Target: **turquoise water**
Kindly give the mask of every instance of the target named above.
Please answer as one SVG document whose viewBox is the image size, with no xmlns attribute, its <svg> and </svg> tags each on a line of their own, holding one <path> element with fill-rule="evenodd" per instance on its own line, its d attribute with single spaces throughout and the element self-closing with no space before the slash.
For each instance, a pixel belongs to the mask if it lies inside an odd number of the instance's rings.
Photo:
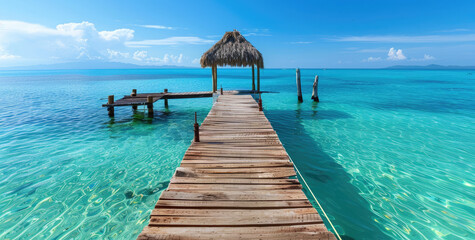
<svg viewBox="0 0 475 240">
<path fill-rule="evenodd" d="M 261 89 L 276 92 L 262 95 L 265 113 L 278 133 L 281 140 L 341 235 L 350 239 L 475 239 L 475 219 L 475 71 L 335 70 L 302 70 L 303 103 L 297 103 L 295 91 L 295 69 L 263 69 Z M 169 109 L 164 109 L 162 102 L 156 102 L 154 119 L 145 118 L 143 112 L 133 113 L 129 107 L 116 108 L 116 118 L 110 119 L 102 106 L 109 94 L 126 95 L 135 87 L 139 92 L 156 92 L 168 88 L 170 92 L 210 90 L 210 69 L 153 70 L 67 70 L 45 71 L 0 71 L 0 239 L 134 239 L 147 223 L 150 212 L 177 167 L 192 138 L 193 115 L 196 110 L 201 122 L 213 104 L 211 99 L 169 100 Z M 250 89 L 250 69 L 225 69 L 218 71 L 218 82 L 225 89 Z M 320 76 L 320 104 L 310 102 L 311 87 L 315 73 Z"/>
</svg>

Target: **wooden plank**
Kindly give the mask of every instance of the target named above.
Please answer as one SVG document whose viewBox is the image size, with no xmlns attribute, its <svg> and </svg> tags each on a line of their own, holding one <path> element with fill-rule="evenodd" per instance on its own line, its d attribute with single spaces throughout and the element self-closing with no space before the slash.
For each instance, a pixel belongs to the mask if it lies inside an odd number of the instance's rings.
<svg viewBox="0 0 475 240">
<path fill-rule="evenodd" d="M 229 201 L 257 201 L 264 200 L 262 201 L 277 200 L 275 201 L 284 200 L 306 200 L 307 198 L 300 189 L 296 190 L 291 189 L 289 190 L 261 191 L 244 191 L 240 192 L 230 191 L 218 191 L 210 190 L 206 193 L 190 190 L 191 191 L 171 190 L 166 190 L 162 192 L 160 199 L 167 200 L 189 200 L 212 201 L 218 200 Z"/>
<path fill-rule="evenodd" d="M 180 208 L 219 209 L 264 209 L 297 208 L 312 208 L 312 206 L 308 200 L 281 200 L 273 201 L 265 200 L 243 201 L 225 201 L 219 200 L 209 201 L 201 200 L 203 201 L 193 200 L 175 200 L 159 199 L 156 205 L 156 208 L 164 207 L 173 208 Z"/>
<path fill-rule="evenodd" d="M 240 215 L 224 216 L 152 216 L 150 220 L 149 226 L 220 226 L 224 227 L 229 226 L 266 226 L 279 225 L 277 226 L 286 225 L 309 224 L 321 224 L 323 221 L 318 214 L 304 214 L 290 215 L 273 214 L 273 216 L 267 216 L 263 215 L 259 216 L 253 215 L 238 216 Z"/>
<path fill-rule="evenodd" d="M 170 186 L 173 184 L 194 184 L 192 183 L 199 184 L 222 184 L 220 185 L 229 184 L 240 184 L 257 185 L 262 184 L 266 185 L 267 184 L 278 185 L 299 184 L 298 179 L 290 179 L 286 178 L 278 179 L 247 179 L 225 178 L 206 178 L 184 177 L 173 177 L 170 182 Z"/>
<path fill-rule="evenodd" d="M 272 216 L 276 215 L 289 216 L 301 214 L 319 214 L 314 208 L 297 208 L 275 209 L 256 209 L 252 211 L 245 210 L 239 209 L 188 209 L 166 208 L 155 208 L 152 212 L 151 216 L 258 216 L 256 217 L 265 216 Z"/>
</svg>

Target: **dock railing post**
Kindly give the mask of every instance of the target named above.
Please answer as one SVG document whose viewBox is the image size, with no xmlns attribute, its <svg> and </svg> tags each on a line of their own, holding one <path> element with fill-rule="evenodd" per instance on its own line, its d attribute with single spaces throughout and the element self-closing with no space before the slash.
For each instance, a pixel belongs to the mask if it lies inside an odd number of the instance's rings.
<svg viewBox="0 0 475 240">
<path fill-rule="evenodd" d="M 164 104 L 165 108 L 168 108 L 168 99 L 165 95 L 164 97 Z M 164 92 L 165 94 L 168 93 L 168 89 L 164 89 Z"/>
<path fill-rule="evenodd" d="M 318 91 L 318 82 L 319 78 L 318 75 L 316 75 L 313 85 L 312 97 L 310 98 L 312 99 L 316 102 L 319 102 Z"/>
<path fill-rule="evenodd" d="M 148 117 L 152 118 L 153 116 L 153 96 L 147 96 L 147 103 L 148 113 Z"/>
<path fill-rule="evenodd" d="M 114 117 L 114 107 L 112 106 L 110 106 L 106 109 L 108 109 L 108 113 L 109 117 Z M 108 104 L 113 104 L 114 102 L 114 95 L 109 95 L 108 98 Z"/>
<path fill-rule="evenodd" d="M 259 111 L 263 111 L 262 101 L 261 96 L 261 94 L 259 94 L 259 98 L 258 103 Z"/>
<path fill-rule="evenodd" d="M 135 97 L 137 94 L 137 89 L 132 89 L 132 92 L 130 96 L 133 97 Z M 137 110 L 137 105 L 132 105 L 132 109 L 135 110 Z"/>
<path fill-rule="evenodd" d="M 194 131 L 194 142 L 200 142 L 199 133 L 199 124 L 197 122 L 197 114 L 195 111 L 195 116 Z"/>
<path fill-rule="evenodd" d="M 298 100 L 299 102 L 303 102 L 303 100 L 301 88 L 301 82 L 300 69 L 297 68 L 296 71 L 296 80 L 298 96 Z"/>
<path fill-rule="evenodd" d="M 222 96 L 223 94 L 223 88 L 221 84 L 220 93 Z"/>
</svg>

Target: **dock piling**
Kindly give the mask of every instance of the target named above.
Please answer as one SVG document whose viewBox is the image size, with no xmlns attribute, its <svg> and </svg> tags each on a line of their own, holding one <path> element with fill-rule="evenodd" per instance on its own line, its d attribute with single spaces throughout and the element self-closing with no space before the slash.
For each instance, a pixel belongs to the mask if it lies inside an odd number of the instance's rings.
<svg viewBox="0 0 475 240">
<path fill-rule="evenodd" d="M 296 71 L 296 82 L 297 86 L 298 100 L 299 102 L 303 102 L 303 100 L 301 88 L 301 82 L 300 69 L 297 68 Z"/>
<path fill-rule="evenodd" d="M 148 113 L 148 117 L 152 118 L 153 116 L 153 96 L 147 96 L 147 103 Z"/>
<path fill-rule="evenodd" d="M 168 99 L 165 95 L 164 100 L 164 104 L 165 108 L 168 108 Z M 168 93 L 168 89 L 164 89 L 164 92 L 165 94 Z"/>
<path fill-rule="evenodd" d="M 319 79 L 318 75 L 316 75 L 313 85 L 312 97 L 310 98 L 312 99 L 316 102 L 319 102 L 318 91 L 318 79 Z"/>
<path fill-rule="evenodd" d="M 134 97 L 137 95 L 137 89 L 132 89 L 132 91 L 131 96 Z"/>
<path fill-rule="evenodd" d="M 110 106 L 106 109 L 108 109 L 108 113 L 109 117 L 114 117 L 114 107 Z M 113 104 L 114 102 L 114 95 L 109 95 L 108 98 L 108 104 Z"/>
<path fill-rule="evenodd" d="M 222 96 L 223 94 L 223 88 L 221 84 L 220 93 Z"/>
<path fill-rule="evenodd" d="M 195 116 L 194 131 L 194 142 L 200 142 L 199 133 L 199 124 L 197 122 L 197 114 L 195 111 Z"/>
<path fill-rule="evenodd" d="M 252 66 L 252 91 L 255 92 L 255 76 L 254 63 Z"/>
<path fill-rule="evenodd" d="M 259 98 L 258 103 L 259 111 L 263 111 L 263 107 L 262 102 L 261 94 L 259 94 Z"/>
</svg>

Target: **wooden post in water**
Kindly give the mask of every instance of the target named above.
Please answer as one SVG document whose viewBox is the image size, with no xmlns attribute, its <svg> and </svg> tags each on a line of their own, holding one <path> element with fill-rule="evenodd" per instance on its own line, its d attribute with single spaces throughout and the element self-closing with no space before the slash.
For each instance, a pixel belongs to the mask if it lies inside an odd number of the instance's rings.
<svg viewBox="0 0 475 240">
<path fill-rule="evenodd" d="M 147 96 L 147 103 L 148 113 L 148 117 L 152 118 L 153 116 L 153 96 Z"/>
<path fill-rule="evenodd" d="M 130 96 L 133 97 L 135 97 L 137 94 L 137 89 L 132 89 L 132 92 Z M 137 105 L 132 105 L 132 109 L 135 110 L 137 110 Z"/>
<path fill-rule="evenodd" d="M 312 97 L 310 98 L 312 99 L 316 102 L 319 102 L 318 91 L 318 77 L 319 79 L 318 75 L 316 75 L 313 85 Z"/>
<path fill-rule="evenodd" d="M 259 93 L 259 98 L 258 103 L 259 111 L 263 111 L 263 108 L 261 96 Z"/>
<path fill-rule="evenodd" d="M 223 94 L 223 89 L 221 84 L 220 93 L 222 96 Z"/>
<path fill-rule="evenodd" d="M 252 66 L 252 92 L 255 92 L 255 76 L 254 63 Z"/>
<path fill-rule="evenodd" d="M 106 109 L 108 109 L 108 113 L 109 117 L 114 117 L 114 107 L 112 106 L 110 106 Z M 114 102 L 114 95 L 109 95 L 108 98 L 108 104 L 113 104 Z"/>
<path fill-rule="evenodd" d="M 164 97 L 164 104 L 165 108 L 168 108 L 168 99 L 165 95 Z M 168 89 L 164 89 L 164 94 L 168 93 Z"/>
<path fill-rule="evenodd" d="M 199 135 L 199 126 L 197 122 L 197 114 L 195 111 L 195 116 L 194 131 L 194 142 L 200 142 Z"/>
<path fill-rule="evenodd" d="M 260 93 L 260 69 L 258 65 L 257 68 L 257 92 Z"/>
<path fill-rule="evenodd" d="M 298 96 L 298 100 L 299 102 L 303 102 L 303 100 L 301 88 L 301 82 L 300 69 L 297 68 L 296 71 L 296 80 Z"/>
</svg>

